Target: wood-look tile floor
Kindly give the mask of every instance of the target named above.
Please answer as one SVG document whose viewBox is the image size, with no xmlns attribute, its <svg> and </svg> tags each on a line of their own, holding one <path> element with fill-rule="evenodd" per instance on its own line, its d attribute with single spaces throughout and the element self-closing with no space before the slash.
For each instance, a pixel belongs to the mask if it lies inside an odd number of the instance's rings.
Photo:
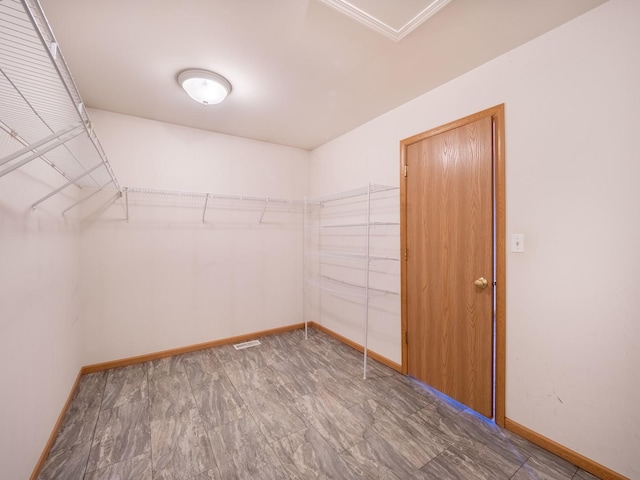
<svg viewBox="0 0 640 480">
<path fill-rule="evenodd" d="M 425 386 L 374 361 L 370 361 L 367 380 L 362 379 L 362 354 L 322 333 L 311 330 L 307 341 L 300 330 L 261 338 L 262 345 L 239 351 L 230 345 L 83 376 L 39 479 L 102 480 L 355 479 L 491 479 L 591 480 L 596 478 L 554 455 L 498 427 Z"/>
</svg>

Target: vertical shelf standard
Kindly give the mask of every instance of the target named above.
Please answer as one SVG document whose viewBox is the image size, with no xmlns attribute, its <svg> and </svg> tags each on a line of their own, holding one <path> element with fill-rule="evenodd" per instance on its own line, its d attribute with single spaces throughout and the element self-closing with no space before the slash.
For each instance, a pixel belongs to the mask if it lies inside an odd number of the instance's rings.
<svg viewBox="0 0 640 480">
<path fill-rule="evenodd" d="M 367 359 L 369 355 L 369 326 L 370 302 L 372 298 L 381 295 L 399 295 L 397 290 L 372 286 L 372 273 L 371 266 L 373 262 L 394 262 L 399 265 L 399 257 L 390 255 L 372 255 L 372 229 L 380 227 L 399 227 L 399 222 L 395 220 L 399 212 L 393 212 L 394 221 L 372 221 L 372 201 L 376 195 L 386 192 L 397 191 L 398 187 L 371 184 L 366 187 L 326 196 L 305 199 L 304 208 L 304 306 L 305 338 L 307 338 L 309 315 L 312 293 L 318 296 L 315 314 L 321 319 L 323 313 L 321 297 L 323 292 L 335 296 L 363 302 L 363 379 L 367 378 Z M 341 240 L 342 244 L 328 245 L 322 234 L 327 232 L 331 232 Z M 325 262 L 330 274 L 323 274 L 323 262 Z M 362 277 L 361 281 L 354 280 L 352 276 L 358 276 L 359 271 Z M 363 239 L 363 244 L 357 245 L 357 239 Z M 394 234 L 399 245 L 398 232 Z M 335 210 L 329 213 L 329 209 Z"/>
</svg>

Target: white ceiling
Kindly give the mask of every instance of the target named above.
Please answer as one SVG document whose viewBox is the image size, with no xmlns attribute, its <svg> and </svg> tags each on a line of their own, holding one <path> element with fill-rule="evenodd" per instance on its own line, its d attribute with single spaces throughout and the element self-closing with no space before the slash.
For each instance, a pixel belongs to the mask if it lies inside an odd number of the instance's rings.
<svg viewBox="0 0 640 480">
<path fill-rule="evenodd" d="M 306 149 L 314 148 L 510 50 L 606 1 L 596 0 L 452 0 L 419 27 L 397 42 L 358 22 L 319 0 L 40 0 L 86 105 L 95 108 Z M 220 106 L 202 106 L 189 99 L 176 82 L 177 73 L 186 68 L 210 69 L 227 77 L 234 87 L 231 94 Z M 386 0 L 386 4 L 414 3 L 418 0 Z M 368 0 L 376 8 L 385 4 L 380 0 Z M 408 18 L 400 7 L 396 19 Z M 351 1 L 361 9 L 367 0 Z"/>
<path fill-rule="evenodd" d="M 341 11 L 355 20 L 396 41 L 403 38 L 451 1 L 452 0 L 401 0 L 397 1 L 383 0 L 319 0 Z"/>
</svg>

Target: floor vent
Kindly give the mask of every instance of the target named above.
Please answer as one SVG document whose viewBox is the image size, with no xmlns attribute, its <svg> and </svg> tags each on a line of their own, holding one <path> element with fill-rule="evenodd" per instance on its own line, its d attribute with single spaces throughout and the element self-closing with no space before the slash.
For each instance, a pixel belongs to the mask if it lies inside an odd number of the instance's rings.
<svg viewBox="0 0 640 480">
<path fill-rule="evenodd" d="M 260 345 L 262 343 L 258 340 L 251 340 L 253 341 L 249 341 L 237 344 L 234 344 L 234 349 L 239 350 L 243 349 Z"/>
</svg>

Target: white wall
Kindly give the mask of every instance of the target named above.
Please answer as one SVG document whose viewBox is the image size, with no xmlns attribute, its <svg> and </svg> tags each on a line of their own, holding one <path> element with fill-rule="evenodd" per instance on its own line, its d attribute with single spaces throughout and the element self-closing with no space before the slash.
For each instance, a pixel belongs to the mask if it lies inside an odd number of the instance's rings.
<svg viewBox="0 0 640 480">
<path fill-rule="evenodd" d="M 372 183 L 399 184 L 399 140 L 498 103 L 506 103 L 507 161 L 507 230 L 526 234 L 527 252 L 507 255 L 507 417 L 631 478 L 640 477 L 640 420 L 637 409 L 640 399 L 640 347 L 639 244 L 640 163 L 634 142 L 640 99 L 639 86 L 640 4 L 633 0 L 612 0 L 593 11 L 393 111 L 312 152 L 310 168 L 308 152 L 99 111 L 91 111 L 97 132 L 122 185 L 296 198 L 329 193 Z M 32 214 L 28 204 L 47 192 L 48 175 L 33 168 L 0 179 L 0 377 L 4 382 L 1 402 L 0 469 L 7 478 L 25 478 L 31 472 L 81 365 L 162 350 L 302 321 L 302 233 L 296 215 L 276 215 L 259 227 L 250 212 L 220 211 L 202 226 L 193 208 L 133 206 L 127 224 L 121 200 L 85 224 L 80 240 L 77 228 L 58 217 L 58 199 Z M 374 350 L 399 363 L 399 316 Z"/>
<path fill-rule="evenodd" d="M 79 230 L 73 221 L 68 222 L 60 216 L 60 212 L 74 201 L 62 195 L 52 199 L 35 212 L 31 212 L 30 205 L 50 191 L 49 185 L 57 186 L 63 183 L 62 179 L 40 160 L 0 178 L 0 378 L 3 384 L 0 399 L 0 470 L 2 478 L 24 479 L 29 477 L 45 445 L 81 367 L 81 329 L 78 320 L 79 261 Z M 0 158 L 8 153 L 0 148 Z"/>
<path fill-rule="evenodd" d="M 399 185 L 399 140 L 500 103 L 506 103 L 507 232 L 526 234 L 526 253 L 507 255 L 507 417 L 630 478 L 640 478 L 640 376 L 636 370 L 640 362 L 640 255 L 637 248 L 640 243 L 640 160 L 636 143 L 640 102 L 640 2 L 633 0 L 612 0 L 593 11 L 481 67 L 362 126 L 312 153 L 310 194 L 314 195 L 360 186 L 369 182 Z M 388 325 L 390 342 L 377 350 L 399 362 L 399 318 Z"/>
<path fill-rule="evenodd" d="M 168 206 L 150 206 L 130 201 L 130 220 L 126 223 L 122 199 L 117 201 L 98 217 L 87 222 L 82 235 L 82 318 L 86 327 L 84 363 L 89 364 L 164 350 L 302 322 L 302 208 L 279 212 L 270 207 L 260 225 L 261 205 L 234 204 L 231 209 L 217 209 L 215 199 L 209 203 L 206 223 L 201 223 L 202 201 L 188 200 L 175 203 L 167 196 Z M 124 186 L 229 194 L 253 195 L 302 200 L 308 187 L 308 151 L 286 147 L 96 110 L 91 110 L 94 125 L 120 183 Z"/>
</svg>

